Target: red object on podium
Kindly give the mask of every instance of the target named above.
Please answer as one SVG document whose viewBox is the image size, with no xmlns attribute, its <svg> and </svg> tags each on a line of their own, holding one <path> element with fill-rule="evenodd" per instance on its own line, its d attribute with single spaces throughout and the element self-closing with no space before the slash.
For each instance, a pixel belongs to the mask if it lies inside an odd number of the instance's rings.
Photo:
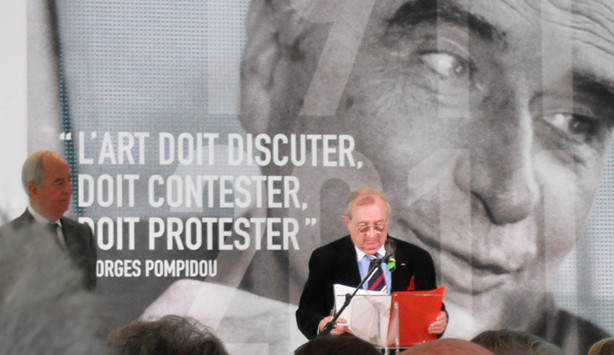
<svg viewBox="0 0 614 355">
<path fill-rule="evenodd" d="M 402 291 L 393 293 L 392 298 L 388 331 L 388 346 L 405 347 L 410 346 L 436 339 L 437 335 L 428 333 L 428 327 L 436 318 L 441 311 L 445 286 L 436 289 L 427 291 Z"/>
</svg>

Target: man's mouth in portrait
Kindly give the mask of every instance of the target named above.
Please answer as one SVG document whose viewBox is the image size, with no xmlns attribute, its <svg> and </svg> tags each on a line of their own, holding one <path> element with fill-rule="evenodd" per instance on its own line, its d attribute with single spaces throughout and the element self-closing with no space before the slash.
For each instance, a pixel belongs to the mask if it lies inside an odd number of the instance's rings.
<svg viewBox="0 0 614 355">
<path fill-rule="evenodd" d="M 516 279 L 524 271 L 536 254 L 535 236 L 525 224 L 497 226 L 493 225 L 485 225 L 473 226 L 471 231 L 456 230 L 443 236 L 439 228 L 434 228 L 423 221 L 411 224 L 408 219 L 400 218 L 397 222 L 406 235 L 412 234 L 430 251 L 439 270 L 443 285 L 448 285 L 451 291 L 455 290 L 464 294 L 475 295 L 490 291 Z"/>
</svg>

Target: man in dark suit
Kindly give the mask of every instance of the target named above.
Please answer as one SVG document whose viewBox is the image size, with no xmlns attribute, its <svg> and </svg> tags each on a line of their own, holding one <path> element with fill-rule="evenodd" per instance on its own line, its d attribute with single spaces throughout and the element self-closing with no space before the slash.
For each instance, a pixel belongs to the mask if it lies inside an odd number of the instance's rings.
<svg viewBox="0 0 614 355">
<path fill-rule="evenodd" d="M 386 265 L 382 264 L 382 282 L 386 283 L 384 290 L 390 294 L 396 291 L 419 290 L 430 290 L 436 288 L 436 274 L 431 256 L 424 250 L 412 244 L 388 236 L 388 218 L 390 214 L 390 206 L 385 198 L 379 191 L 369 188 L 355 190 L 350 196 L 343 220 L 351 234 L 314 250 L 309 262 L 309 276 L 301 296 L 296 316 L 299 329 L 309 339 L 315 337 L 332 318 L 329 314 L 334 305 L 333 284 L 340 284 L 356 287 L 368 273 L 369 263 L 369 256 L 383 257 L 386 253 L 384 244 L 388 238 L 394 239 L 396 246 L 396 258 L 397 268 L 392 272 L 388 271 Z M 429 333 L 442 334 L 447 326 L 447 313 L 443 309 L 436 319 L 429 327 Z M 338 323 L 330 334 L 337 335 L 346 332 L 348 328 L 342 324 L 346 322 L 340 318 Z M 365 282 L 362 288 L 369 288 L 372 282 Z"/>
<path fill-rule="evenodd" d="M 69 206 L 72 189 L 70 183 L 70 172 L 68 164 L 54 152 L 48 151 L 37 151 L 27 158 L 22 169 L 22 183 L 29 197 L 29 205 L 23 214 L 2 227 L 0 234 L 5 234 L 25 230 L 29 228 L 44 227 L 47 232 L 55 237 L 59 246 L 66 251 L 73 262 L 83 273 L 83 285 L 90 290 L 94 290 L 96 285 L 96 264 L 97 254 L 93 234 L 89 227 L 63 216 Z"/>
</svg>

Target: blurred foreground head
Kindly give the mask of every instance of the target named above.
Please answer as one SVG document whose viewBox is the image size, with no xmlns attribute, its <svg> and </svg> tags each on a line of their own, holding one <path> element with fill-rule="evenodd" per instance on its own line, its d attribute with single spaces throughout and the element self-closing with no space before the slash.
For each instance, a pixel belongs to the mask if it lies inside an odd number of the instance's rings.
<svg viewBox="0 0 614 355">
<path fill-rule="evenodd" d="M 104 340 L 100 310 L 100 300 L 94 295 L 83 288 L 79 271 L 74 268 L 67 256 L 57 246 L 55 240 L 40 228 L 35 227 L 14 233 L 5 233 L 0 236 L 0 325 L 0 354 L 108 354 Z"/>
<path fill-rule="evenodd" d="M 373 355 L 381 354 L 374 346 L 366 341 L 352 335 L 343 334 L 338 336 L 322 336 L 314 338 L 300 347 L 295 351 L 295 355 L 333 355 L 350 354 Z"/>
<path fill-rule="evenodd" d="M 562 350 L 540 337 L 524 331 L 501 329 L 499 330 L 490 330 L 482 332 L 472 339 L 471 341 L 482 346 L 491 351 L 496 355 L 512 355 L 516 354 L 537 355 L 563 355 Z"/>
<path fill-rule="evenodd" d="M 228 355 L 221 341 L 204 326 L 194 319 L 173 315 L 168 315 L 157 320 L 147 321 L 136 321 L 129 323 L 109 334 L 108 343 L 121 355 L 161 355 L 172 354 L 179 355 L 183 354 L 196 355 Z"/>
<path fill-rule="evenodd" d="M 459 339 L 448 338 L 439 339 L 440 340 L 429 341 L 412 347 L 402 352 L 401 355 L 493 355 L 488 350 L 478 345 L 471 342 Z"/>
<path fill-rule="evenodd" d="M 588 355 L 603 355 L 614 354 L 614 337 L 610 337 L 601 340 L 597 342 L 592 346 L 591 347 L 588 353 Z"/>
</svg>

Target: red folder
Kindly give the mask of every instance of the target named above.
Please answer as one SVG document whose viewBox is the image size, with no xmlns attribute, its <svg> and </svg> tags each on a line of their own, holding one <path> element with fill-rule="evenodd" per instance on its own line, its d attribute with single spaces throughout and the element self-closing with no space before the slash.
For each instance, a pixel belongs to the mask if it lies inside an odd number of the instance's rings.
<svg viewBox="0 0 614 355">
<path fill-rule="evenodd" d="M 389 346 L 410 346 L 431 340 L 436 340 L 437 334 L 428 334 L 428 327 L 436 318 L 441 311 L 445 286 L 436 289 L 427 291 L 402 291 L 393 293 L 392 298 L 388 331 L 388 342 Z"/>
</svg>

